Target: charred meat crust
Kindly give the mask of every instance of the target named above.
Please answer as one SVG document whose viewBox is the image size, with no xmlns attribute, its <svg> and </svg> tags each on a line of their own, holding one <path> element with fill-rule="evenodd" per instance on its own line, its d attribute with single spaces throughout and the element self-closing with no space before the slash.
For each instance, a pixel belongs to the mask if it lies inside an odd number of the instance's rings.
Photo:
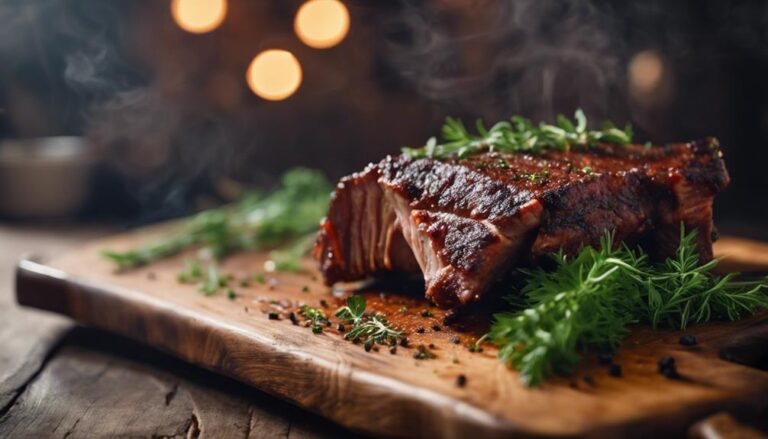
<svg viewBox="0 0 768 439">
<path fill-rule="evenodd" d="M 328 216 L 323 222 L 314 253 L 327 283 L 356 280 L 388 271 L 422 272 L 426 282 L 426 296 L 442 307 L 452 307 L 477 300 L 518 262 L 535 262 L 548 253 L 562 249 L 571 255 L 585 245 L 597 245 L 605 230 L 613 231 L 618 241 L 648 244 L 653 255 L 664 258 L 676 247 L 680 221 L 699 230 L 699 249 L 703 259 L 711 258 L 712 198 L 730 182 L 716 138 L 694 142 L 669 145 L 662 147 L 600 145 L 586 150 L 547 151 L 539 155 L 486 153 L 474 155 L 463 161 L 413 160 L 403 156 L 389 157 L 341 180 L 333 196 Z"/>
<path fill-rule="evenodd" d="M 381 184 L 389 189 L 399 193 L 410 202 L 412 209 L 427 209 L 437 212 L 448 212 L 464 217 L 475 219 L 499 220 L 515 214 L 518 209 L 533 198 L 533 194 L 527 190 L 505 184 L 491 177 L 484 175 L 469 167 L 432 160 L 411 160 L 403 156 L 385 158 L 378 166 L 381 171 Z"/>
</svg>

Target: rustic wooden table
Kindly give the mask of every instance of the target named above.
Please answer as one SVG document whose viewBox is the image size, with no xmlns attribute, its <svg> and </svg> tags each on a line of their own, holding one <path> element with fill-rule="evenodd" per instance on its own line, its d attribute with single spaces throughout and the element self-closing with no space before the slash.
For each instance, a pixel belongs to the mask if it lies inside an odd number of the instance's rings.
<svg viewBox="0 0 768 439">
<path fill-rule="evenodd" d="M 112 232 L 108 228 L 87 226 L 44 226 L 0 225 L 0 437 L 222 437 L 270 438 L 275 437 L 304 438 L 348 437 L 351 433 L 319 417 L 236 382 L 189 365 L 162 353 L 106 333 L 77 326 L 64 318 L 18 307 L 15 302 L 13 279 L 16 260 L 24 254 L 51 256 L 85 241 Z"/>
</svg>

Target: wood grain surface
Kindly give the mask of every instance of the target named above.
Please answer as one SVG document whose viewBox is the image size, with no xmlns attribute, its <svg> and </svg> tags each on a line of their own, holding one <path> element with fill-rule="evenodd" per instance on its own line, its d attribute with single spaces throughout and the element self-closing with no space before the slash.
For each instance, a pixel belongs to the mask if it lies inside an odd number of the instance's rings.
<svg viewBox="0 0 768 439">
<path fill-rule="evenodd" d="M 0 396 L 0 438 L 32 437 L 36 438 L 163 437 L 213 438 L 226 437 L 311 439 L 349 437 L 351 433 L 318 416 L 233 380 L 206 371 L 151 348 L 112 334 L 76 325 L 64 317 L 16 305 L 13 279 L 17 261 L 26 254 L 51 257 L 74 248 L 84 242 L 109 233 L 115 227 L 87 224 L 0 225 Z"/>
<path fill-rule="evenodd" d="M 537 389 L 522 388 L 515 372 L 498 362 L 491 346 L 476 354 L 465 347 L 483 331 L 482 326 L 464 329 L 443 324 L 443 312 L 432 308 L 433 317 L 422 317 L 420 311 L 428 306 L 416 297 L 390 292 L 370 292 L 366 295 L 372 308 L 385 312 L 395 323 L 409 328 L 424 326 L 424 333 L 409 332 L 410 348 L 366 352 L 361 346 L 345 341 L 333 326 L 318 335 L 301 325 L 293 325 L 285 316 L 303 302 L 317 307 L 326 302 L 329 315 L 338 306 L 345 291 L 332 292 L 321 285 L 309 262 L 302 274 L 275 274 L 267 284 L 252 283 L 249 287 L 237 288 L 237 298 L 230 299 L 224 294 L 206 298 L 194 286 L 178 284 L 175 279 L 185 255 L 118 275 L 98 254 L 103 248 L 125 249 L 163 230 L 149 230 L 94 242 L 43 265 L 26 259 L 19 264 L 17 292 L 19 303 L 69 315 L 81 322 L 131 338 L 169 352 L 185 360 L 262 389 L 358 431 L 397 436 L 450 437 L 498 437 L 516 433 L 528 436 L 646 436 L 652 433 L 682 434 L 696 420 L 723 409 L 746 417 L 764 415 L 768 406 L 768 373 L 762 360 L 750 354 L 768 341 L 768 317 L 758 316 L 737 323 L 715 323 L 691 329 L 701 342 L 695 348 L 678 345 L 679 332 L 637 327 L 614 359 L 623 367 L 623 377 L 614 377 L 589 354 L 573 377 L 556 377 Z M 223 270 L 239 279 L 260 272 L 266 257 L 258 254 L 238 254 L 224 261 Z M 657 373 L 657 359 L 665 354 L 675 356 L 682 379 L 670 380 Z M 431 360 L 416 360 L 412 353 L 422 343 L 438 356 Z M 750 252 L 766 253 L 767 246 L 749 242 Z M 751 367 L 719 358 L 725 352 L 736 360 L 756 366 Z M 268 311 L 279 312 L 281 320 L 269 320 Z M 468 378 L 464 387 L 456 385 L 459 374 Z M 750 269 L 767 267 L 752 263 Z"/>
</svg>

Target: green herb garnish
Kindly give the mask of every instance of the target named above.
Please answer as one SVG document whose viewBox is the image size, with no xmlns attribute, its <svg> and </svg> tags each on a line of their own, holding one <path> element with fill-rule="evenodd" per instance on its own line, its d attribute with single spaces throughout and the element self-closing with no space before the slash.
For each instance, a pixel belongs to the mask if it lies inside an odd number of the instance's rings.
<svg viewBox="0 0 768 439">
<path fill-rule="evenodd" d="M 310 321 L 310 325 L 312 332 L 318 334 L 323 332 L 323 326 L 328 320 L 328 319 L 324 312 L 317 308 L 307 305 L 302 305 L 300 309 L 299 313 Z"/>
<path fill-rule="evenodd" d="M 203 275 L 201 266 L 198 260 L 187 260 L 184 267 L 181 272 L 178 273 L 177 278 L 178 283 L 191 283 L 199 281 Z"/>
<path fill-rule="evenodd" d="M 203 280 L 199 287 L 199 291 L 208 296 L 214 295 L 221 287 L 226 285 L 226 279 L 220 275 L 219 271 L 215 264 L 210 264 L 205 272 L 205 275 Z"/>
<path fill-rule="evenodd" d="M 310 252 L 314 244 L 316 237 L 316 232 L 312 231 L 304 236 L 297 239 L 288 245 L 279 249 L 269 252 L 270 260 L 274 262 L 275 266 L 275 270 L 285 272 L 298 272 L 302 270 L 301 261 L 302 257 Z"/>
<path fill-rule="evenodd" d="M 347 298 L 346 305 L 340 308 L 335 312 L 335 316 L 345 322 L 355 325 L 362 323 L 362 322 L 365 315 L 366 303 L 364 296 L 354 295 Z"/>
<path fill-rule="evenodd" d="M 298 261 L 307 247 L 307 236 L 315 231 L 320 220 L 326 213 L 332 186 L 324 176 L 317 171 L 301 168 L 297 168 L 286 172 L 282 179 L 281 187 L 268 194 L 254 192 L 235 205 L 201 212 L 188 221 L 179 232 L 159 241 L 123 252 L 105 251 L 103 255 L 116 264 L 119 269 L 127 269 L 147 264 L 159 259 L 171 256 L 189 248 L 200 247 L 207 249 L 217 259 L 237 250 L 254 250 L 275 248 L 289 243 L 287 251 L 277 255 L 276 269 L 295 269 L 299 267 Z M 289 245 L 291 241 L 299 239 L 293 245 Z"/>
<path fill-rule="evenodd" d="M 720 278 L 711 274 L 717 259 L 700 266 L 696 245 L 696 231 L 686 234 L 681 226 L 680 243 L 675 255 L 662 263 L 652 264 L 642 251 L 631 249 L 623 244 L 614 249 L 612 237 L 607 234 L 601 241 L 600 249 L 586 247 L 574 258 L 568 258 L 561 252 L 553 256 L 557 267 L 552 271 L 538 269 L 522 271 L 527 281 L 519 293 L 510 297 L 518 311 L 495 314 L 489 337 L 499 348 L 499 358 L 520 371 L 520 381 L 529 386 L 535 386 L 551 373 L 568 373 L 579 360 L 581 348 L 616 349 L 627 334 L 629 323 L 648 322 L 655 327 L 662 324 L 683 329 L 689 324 L 708 321 L 712 318 L 737 319 L 758 309 L 768 308 L 768 278 L 753 282 L 735 282 L 733 273 Z"/>
<path fill-rule="evenodd" d="M 542 122 L 537 125 L 520 116 L 512 116 L 509 121 L 500 121 L 487 130 L 482 120 L 478 119 L 475 124 L 476 134 L 471 134 L 461 120 L 448 117 L 442 128 L 442 135 L 444 143 L 438 144 L 435 137 L 430 138 L 422 148 L 403 148 L 401 153 L 412 158 L 426 158 L 445 159 L 454 157 L 460 160 L 482 151 L 497 151 L 505 153 L 527 152 L 538 153 L 548 148 L 564 150 L 576 147 L 589 147 L 601 142 L 625 145 L 632 141 L 632 130 L 630 125 L 626 125 L 624 130 L 617 128 L 610 122 L 606 121 L 602 130 L 588 131 L 586 117 L 581 109 L 577 109 L 573 121 L 559 114 L 555 125 Z"/>
<path fill-rule="evenodd" d="M 434 353 L 427 349 L 427 347 L 423 345 L 419 345 L 413 355 L 414 358 L 418 360 L 424 360 L 433 359 L 437 357 Z"/>
<path fill-rule="evenodd" d="M 365 314 L 366 302 L 364 296 L 350 296 L 346 302 L 346 306 L 338 309 L 334 315 L 343 321 L 352 325 L 352 328 L 346 333 L 345 338 L 354 341 L 362 341 L 369 349 L 373 343 L 386 344 L 395 344 L 404 336 L 403 332 L 391 328 L 385 316 L 379 313 L 369 314 Z"/>
</svg>

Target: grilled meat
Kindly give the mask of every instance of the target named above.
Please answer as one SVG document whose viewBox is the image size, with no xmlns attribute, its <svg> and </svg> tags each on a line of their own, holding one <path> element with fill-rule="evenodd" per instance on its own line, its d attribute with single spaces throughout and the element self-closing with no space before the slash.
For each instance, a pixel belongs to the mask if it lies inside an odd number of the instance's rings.
<svg viewBox="0 0 768 439">
<path fill-rule="evenodd" d="M 411 159 L 404 156 L 390 157 L 340 181 L 335 191 L 327 218 L 323 221 L 314 252 L 327 283 L 357 280 L 390 271 L 424 273 L 426 296 L 439 306 L 452 307 L 479 300 L 492 284 L 520 263 L 537 263 L 545 254 L 560 250 L 572 255 L 585 245 L 597 245 L 605 231 L 613 231 L 616 242 L 639 243 L 655 257 L 666 257 L 677 247 L 680 223 L 698 230 L 698 246 L 703 260 L 712 259 L 712 204 L 714 196 L 726 186 L 729 180 L 716 139 L 658 147 L 601 145 L 582 150 L 549 150 L 535 155 L 486 152 L 460 160 Z"/>
</svg>

